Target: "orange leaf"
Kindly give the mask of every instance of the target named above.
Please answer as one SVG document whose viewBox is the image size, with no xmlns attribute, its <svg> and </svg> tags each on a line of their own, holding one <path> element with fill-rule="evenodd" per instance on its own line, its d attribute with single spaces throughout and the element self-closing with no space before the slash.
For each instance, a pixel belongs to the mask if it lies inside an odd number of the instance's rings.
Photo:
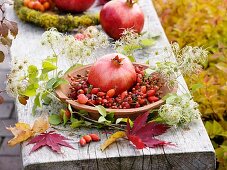
<svg viewBox="0 0 227 170">
<path fill-rule="evenodd" d="M 34 133 L 44 133 L 49 127 L 49 122 L 47 117 L 40 117 L 36 119 L 33 125 L 32 130 Z"/>
<path fill-rule="evenodd" d="M 16 122 L 15 127 L 11 127 L 7 128 L 6 129 L 12 132 L 14 136 L 14 138 L 9 141 L 8 140 L 8 145 L 11 146 L 15 146 L 15 145 L 24 141 L 31 137 L 33 134 L 29 125 L 25 123 L 17 123 Z"/>
</svg>

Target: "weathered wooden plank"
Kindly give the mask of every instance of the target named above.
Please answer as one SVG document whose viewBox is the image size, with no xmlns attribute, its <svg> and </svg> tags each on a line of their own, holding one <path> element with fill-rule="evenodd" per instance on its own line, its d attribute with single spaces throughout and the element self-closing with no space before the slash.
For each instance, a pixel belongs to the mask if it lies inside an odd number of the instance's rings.
<svg viewBox="0 0 227 170">
<path fill-rule="evenodd" d="M 214 150 L 201 120 L 201 119 L 192 123 L 189 130 L 179 128 L 175 129 L 173 128 L 159 138 L 176 144 L 176 147 L 156 148 L 157 149 L 147 148 L 140 151 L 134 149 L 128 141 L 122 140 L 110 146 L 106 151 L 102 152 L 99 150 L 100 143 L 92 143 L 81 149 L 76 142 L 71 143 L 77 150 L 72 150 L 68 148 L 62 148 L 63 154 L 59 155 L 50 151 L 46 147 L 29 155 L 32 146 L 25 146 L 26 142 L 22 146 L 22 150 L 23 166 L 27 169 L 68 169 L 130 169 L 215 169 L 215 161 Z M 32 60 L 39 63 L 41 58 L 46 57 L 47 51 L 40 50 L 40 41 L 43 31 L 41 28 L 35 27 L 26 23 L 20 23 L 11 8 L 10 6 L 7 11 L 10 19 L 18 21 L 19 29 L 19 33 L 16 40 L 13 43 L 11 51 L 12 56 L 33 56 Z M 144 0 L 139 2 L 145 14 L 146 19 L 144 31 L 149 31 L 155 35 L 159 34 L 160 36 L 157 42 L 152 48 L 149 58 L 152 64 L 163 59 L 161 55 L 161 50 L 169 44 L 153 6 L 149 0 Z M 32 123 L 34 119 L 31 115 L 32 102 L 30 100 L 26 107 L 18 105 L 19 120 L 28 123 Z M 179 94 L 188 90 L 183 78 L 181 76 L 178 81 L 185 87 L 178 90 Z M 89 131 L 85 129 L 83 130 L 75 130 L 75 133 L 79 135 L 83 135 Z M 102 141 L 103 142 L 108 136 L 100 131 L 99 131 Z M 148 57 L 141 58 L 137 57 L 137 61 L 144 62 Z M 61 66 L 63 69 L 67 69 L 67 64 L 64 60 Z M 79 140 L 79 136 L 69 136 L 75 141 Z M 110 50 L 99 51 L 100 56 Z M 61 132 L 65 135 L 69 135 L 69 132 Z M 154 55 L 158 51 L 160 55 Z M 97 133 L 97 130 L 93 129 L 92 131 Z M 173 56 L 171 60 L 176 60 Z"/>
<path fill-rule="evenodd" d="M 21 158 L 17 156 L 18 157 L 6 156 L 0 156 L 0 169 L 3 170 L 13 170 L 11 169 L 17 170 L 21 170 L 23 169 L 22 164 Z"/>
<path fill-rule="evenodd" d="M 6 127 L 9 127 L 10 125 L 14 125 L 16 121 L 15 119 L 3 119 L 5 120 L 0 120 L 0 137 L 7 137 L 5 136 L 10 137 L 13 135 L 7 130 L 6 131 Z"/>
<path fill-rule="evenodd" d="M 20 156 L 20 146 L 18 145 L 14 147 L 8 147 L 7 142 L 12 138 L 6 137 L 3 139 L 2 145 L 0 147 L 0 156 Z"/>
<path fill-rule="evenodd" d="M 10 118 L 11 115 L 14 109 L 14 102 L 6 102 L 8 103 L 4 103 L 0 105 L 0 119 L 6 119 Z"/>
</svg>

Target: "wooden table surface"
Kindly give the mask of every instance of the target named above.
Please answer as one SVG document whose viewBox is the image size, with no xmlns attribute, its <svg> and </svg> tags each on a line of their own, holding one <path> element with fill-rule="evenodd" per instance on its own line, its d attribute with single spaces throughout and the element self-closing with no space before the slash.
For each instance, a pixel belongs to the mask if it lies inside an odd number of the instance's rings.
<svg viewBox="0 0 227 170">
<path fill-rule="evenodd" d="M 159 138 L 176 144 L 176 147 L 153 148 L 146 148 L 142 150 L 136 150 L 128 141 L 122 140 L 112 145 L 102 153 L 100 150 L 100 145 L 109 135 L 95 129 L 89 130 L 83 129 L 75 130 L 75 133 L 81 134 L 85 134 L 92 131 L 101 135 L 102 142 L 92 143 L 83 148 L 79 147 L 77 143 L 70 143 L 77 149 L 73 150 L 65 147 L 62 147 L 63 154 L 56 154 L 45 147 L 29 155 L 32 146 L 26 146 L 26 143 L 22 144 L 22 156 L 24 169 L 45 169 L 49 170 L 92 169 L 122 169 L 126 170 L 139 169 L 158 169 L 162 170 L 167 169 L 181 169 L 185 170 L 204 169 L 204 170 L 215 169 L 215 155 L 213 147 L 205 129 L 201 119 L 200 119 L 190 124 L 189 129 L 175 128 L 170 129 L 167 133 L 159 137 Z M 46 56 L 47 51 L 41 49 L 40 42 L 41 36 L 44 30 L 38 27 L 19 21 L 11 6 L 6 9 L 8 18 L 17 22 L 19 26 L 19 33 L 11 48 L 11 57 L 29 56 L 34 61 L 40 62 L 40 60 Z M 144 31 L 148 31 L 154 34 L 158 34 L 161 36 L 152 48 L 152 52 L 149 56 L 151 63 L 162 60 L 161 54 L 159 55 L 154 55 L 155 52 L 160 50 L 169 45 L 168 41 L 159 20 L 153 5 L 150 0 L 141 0 L 139 3 L 145 14 L 146 19 Z M 30 100 L 26 107 L 17 104 L 19 121 L 30 123 L 36 118 L 31 115 L 32 101 Z M 187 89 L 184 79 L 180 76 L 179 80 L 185 87 Z M 61 67 L 66 70 L 67 67 L 67 63 L 63 61 Z M 137 57 L 140 63 L 148 59 Z M 77 136 L 70 136 L 70 138 L 78 141 Z M 179 89 L 177 93 L 181 94 L 184 89 Z M 69 132 L 59 132 L 67 136 Z"/>
</svg>

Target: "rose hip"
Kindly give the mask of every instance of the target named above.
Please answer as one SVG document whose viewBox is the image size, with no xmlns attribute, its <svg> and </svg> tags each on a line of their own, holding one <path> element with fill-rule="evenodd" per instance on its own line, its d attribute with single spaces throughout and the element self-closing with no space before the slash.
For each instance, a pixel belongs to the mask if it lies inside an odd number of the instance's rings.
<svg viewBox="0 0 227 170">
<path fill-rule="evenodd" d="M 115 89 L 111 89 L 108 91 L 107 92 L 106 96 L 111 97 L 113 97 L 115 94 Z"/>
<path fill-rule="evenodd" d="M 97 96 L 101 97 L 106 95 L 106 93 L 104 92 L 99 92 L 98 91 Z"/>
<path fill-rule="evenodd" d="M 98 88 L 94 88 L 91 90 L 91 94 L 96 94 L 101 90 Z"/>
<path fill-rule="evenodd" d="M 154 96 L 156 91 L 154 90 L 148 90 L 147 92 L 147 96 L 150 97 L 150 96 Z"/>
<path fill-rule="evenodd" d="M 92 140 L 91 136 L 89 135 L 84 135 L 86 136 L 81 137 L 85 139 L 86 143 L 90 143 Z"/>
<path fill-rule="evenodd" d="M 92 139 L 92 141 L 100 141 L 100 139 L 98 135 L 96 134 L 89 134 L 89 135 Z"/>
<path fill-rule="evenodd" d="M 153 102 L 155 102 L 159 100 L 159 98 L 155 96 L 150 96 L 152 97 L 148 97 L 148 101 L 152 103 Z"/>
<path fill-rule="evenodd" d="M 160 77 L 156 72 L 149 76 L 144 76 L 145 70 L 142 66 L 135 66 L 136 76 L 136 81 L 134 85 L 128 90 L 116 95 L 116 89 L 111 89 L 106 92 L 97 87 L 92 87 L 92 85 L 88 83 L 88 74 L 82 75 L 68 76 L 71 81 L 70 86 L 71 92 L 68 97 L 78 101 L 81 104 L 85 104 L 93 106 L 98 105 L 102 105 L 107 108 L 117 109 L 121 109 L 138 108 L 157 101 L 161 98 L 158 97 L 162 94 L 161 88 L 163 85 L 163 81 L 162 83 Z M 86 71 L 89 72 L 89 70 Z"/>
<path fill-rule="evenodd" d="M 81 145 L 82 147 L 86 145 L 86 140 L 83 138 L 81 138 L 79 142 L 80 143 L 80 147 Z"/>
<path fill-rule="evenodd" d="M 141 92 L 145 94 L 147 90 L 146 91 L 146 86 L 141 86 Z"/>
<path fill-rule="evenodd" d="M 77 101 L 81 104 L 86 104 L 88 100 L 88 99 L 84 94 L 80 94 L 76 97 L 78 98 Z"/>
</svg>

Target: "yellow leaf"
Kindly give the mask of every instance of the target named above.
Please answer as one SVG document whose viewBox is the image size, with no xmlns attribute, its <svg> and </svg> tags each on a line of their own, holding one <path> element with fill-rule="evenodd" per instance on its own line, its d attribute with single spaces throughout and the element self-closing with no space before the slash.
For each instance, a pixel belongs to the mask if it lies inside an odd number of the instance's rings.
<svg viewBox="0 0 227 170">
<path fill-rule="evenodd" d="M 15 146 L 15 145 L 20 143 L 26 140 L 31 137 L 36 133 L 42 133 L 46 131 L 49 127 L 48 117 L 40 117 L 35 120 L 32 129 L 29 124 L 24 123 L 20 122 L 15 124 L 15 127 L 11 127 L 7 128 L 6 129 L 12 132 L 14 136 L 14 138 L 9 141 L 8 140 L 8 145 L 11 146 Z"/>
<path fill-rule="evenodd" d="M 42 133 L 46 131 L 49 127 L 49 122 L 47 117 L 40 117 L 36 119 L 33 125 L 32 130 L 34 133 Z"/>
<path fill-rule="evenodd" d="M 122 138 L 126 136 L 126 133 L 123 131 L 119 131 L 117 132 L 116 132 L 109 137 L 101 146 L 101 150 L 103 151 L 110 145 L 116 141 L 117 139 Z"/>
<path fill-rule="evenodd" d="M 11 146 L 15 146 L 15 145 L 24 141 L 31 137 L 33 134 L 29 125 L 25 123 L 17 123 L 16 122 L 15 127 L 11 127 L 7 128 L 6 129 L 12 132 L 14 136 L 14 138 L 9 141 L 8 140 L 8 145 Z"/>
</svg>

